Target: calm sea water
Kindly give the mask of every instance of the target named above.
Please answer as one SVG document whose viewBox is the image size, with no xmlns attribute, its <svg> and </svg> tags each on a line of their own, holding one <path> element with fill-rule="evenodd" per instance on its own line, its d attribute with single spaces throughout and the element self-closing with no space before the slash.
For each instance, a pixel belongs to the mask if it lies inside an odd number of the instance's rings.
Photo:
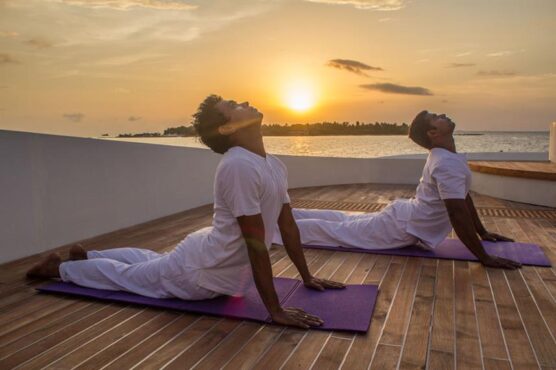
<svg viewBox="0 0 556 370">
<path fill-rule="evenodd" d="M 426 153 L 405 136 L 294 136 L 292 137 L 264 137 L 265 147 L 269 153 L 291 155 L 363 158 L 408 154 Z M 485 132 L 478 135 L 455 135 L 458 152 L 548 152 L 549 136 L 548 132 Z M 170 138 L 121 138 L 109 139 L 122 141 L 205 148 L 195 137 L 172 137 Z"/>
</svg>

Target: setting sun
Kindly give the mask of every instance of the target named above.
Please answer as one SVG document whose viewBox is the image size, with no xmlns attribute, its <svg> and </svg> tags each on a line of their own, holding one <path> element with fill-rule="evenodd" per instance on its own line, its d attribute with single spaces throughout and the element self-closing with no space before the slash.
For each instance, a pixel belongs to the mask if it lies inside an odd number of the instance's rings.
<svg viewBox="0 0 556 370">
<path fill-rule="evenodd" d="M 295 111 L 299 112 L 303 112 L 308 110 L 312 108 L 315 104 L 315 95 L 311 87 L 305 84 L 296 83 L 290 86 L 286 89 L 285 96 L 285 103 L 287 107 Z"/>
</svg>

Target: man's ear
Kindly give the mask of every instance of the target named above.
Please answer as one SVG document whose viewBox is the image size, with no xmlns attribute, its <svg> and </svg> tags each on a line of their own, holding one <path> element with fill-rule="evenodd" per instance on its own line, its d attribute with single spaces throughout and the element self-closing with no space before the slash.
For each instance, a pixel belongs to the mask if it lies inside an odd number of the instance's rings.
<svg viewBox="0 0 556 370">
<path fill-rule="evenodd" d="M 218 127 L 218 130 L 219 134 L 226 136 L 228 136 L 236 132 L 236 128 L 237 129 L 235 125 L 228 123 Z"/>
<path fill-rule="evenodd" d="M 426 133 L 429 139 L 431 139 L 436 138 L 438 134 L 438 130 L 435 128 L 430 128 Z"/>
</svg>

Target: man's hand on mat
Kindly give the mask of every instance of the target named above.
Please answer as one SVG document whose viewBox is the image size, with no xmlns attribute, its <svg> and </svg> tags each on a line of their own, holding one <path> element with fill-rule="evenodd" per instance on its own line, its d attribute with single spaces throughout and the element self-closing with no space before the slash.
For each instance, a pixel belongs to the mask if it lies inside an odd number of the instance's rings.
<svg viewBox="0 0 556 370">
<path fill-rule="evenodd" d="M 316 316 L 306 313 L 303 309 L 298 308 L 286 307 L 288 308 L 283 308 L 279 311 L 275 313 L 271 314 L 272 321 L 278 324 L 298 327 L 306 329 L 313 326 L 320 326 L 323 324 L 323 320 Z"/>
<path fill-rule="evenodd" d="M 521 267 L 521 264 L 518 262 L 500 257 L 493 256 L 489 256 L 480 262 L 487 267 L 491 267 L 509 269 L 513 270 Z"/>
<path fill-rule="evenodd" d="M 494 233 L 488 232 L 488 231 L 480 235 L 481 239 L 485 241 L 497 242 L 498 241 L 509 242 L 513 242 L 514 240 L 510 238 Z"/>
<path fill-rule="evenodd" d="M 317 290 L 323 291 L 326 289 L 340 289 L 345 288 L 345 284 L 329 280 L 317 278 L 318 277 L 312 277 L 306 281 L 304 281 L 304 285 L 309 288 Z"/>
</svg>

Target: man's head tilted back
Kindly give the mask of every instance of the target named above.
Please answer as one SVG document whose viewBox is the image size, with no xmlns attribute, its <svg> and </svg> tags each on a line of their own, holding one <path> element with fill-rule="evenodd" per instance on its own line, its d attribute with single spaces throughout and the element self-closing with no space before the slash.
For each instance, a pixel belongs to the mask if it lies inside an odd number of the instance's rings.
<svg viewBox="0 0 556 370">
<path fill-rule="evenodd" d="M 429 120 L 428 111 L 424 110 L 417 114 L 410 126 L 408 136 L 412 140 L 417 144 L 427 149 L 432 149 L 432 144 L 427 134 L 428 130 L 432 129 Z"/>
<path fill-rule="evenodd" d="M 221 154 L 225 153 L 231 146 L 230 139 L 228 135 L 222 135 L 219 131 L 219 127 L 227 123 L 230 120 L 218 109 L 217 104 L 222 101 L 222 97 L 215 95 L 210 95 L 200 104 L 197 111 L 193 116 L 194 120 L 193 125 L 201 142 L 206 145 L 215 152 Z"/>
<path fill-rule="evenodd" d="M 425 110 L 418 113 L 410 125 L 408 137 L 417 144 L 427 149 L 431 149 L 440 143 L 447 140 L 453 140 L 452 135 L 456 124 L 448 117 L 444 114 L 439 115 Z"/>
<path fill-rule="evenodd" d="M 260 127 L 263 115 L 256 109 L 250 106 L 248 102 L 238 103 L 233 100 L 225 100 L 221 97 L 216 95 L 210 95 L 200 104 L 197 111 L 193 116 L 194 119 L 193 124 L 201 142 L 217 153 L 222 154 L 234 145 L 234 140 L 238 140 L 240 134 L 244 137 L 248 130 L 259 130 L 255 133 L 260 135 Z"/>
</svg>

